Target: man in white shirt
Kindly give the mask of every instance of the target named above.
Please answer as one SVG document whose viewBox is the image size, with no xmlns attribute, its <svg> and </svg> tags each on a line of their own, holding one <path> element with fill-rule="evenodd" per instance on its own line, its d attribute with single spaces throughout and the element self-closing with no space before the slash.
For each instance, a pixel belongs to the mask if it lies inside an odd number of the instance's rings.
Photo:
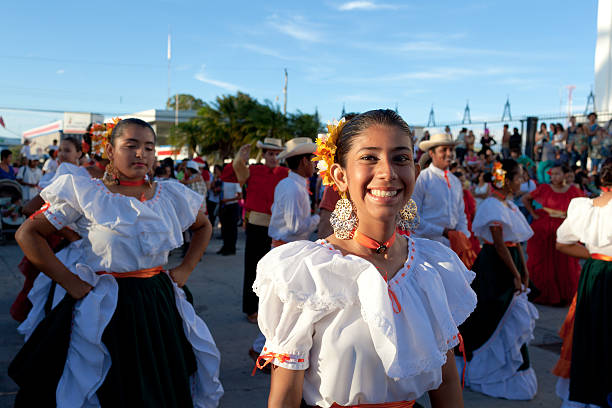
<svg viewBox="0 0 612 408">
<path fill-rule="evenodd" d="M 464 210 L 463 191 L 461 183 L 449 170 L 454 149 L 455 143 L 448 134 L 438 134 L 432 136 L 430 140 L 421 142 L 418 148 L 427 152 L 431 158 L 431 166 L 421 171 L 416 181 L 412 199 L 416 202 L 420 219 L 420 224 L 414 236 L 435 240 L 451 247 L 448 235 L 449 231 L 460 231 L 467 237 L 471 236 L 467 226 L 467 220 Z"/>
<path fill-rule="evenodd" d="M 319 221 L 319 215 L 311 215 L 309 184 L 309 178 L 314 174 L 314 165 L 312 158 L 317 146 L 308 138 L 294 138 L 286 143 L 286 150 L 279 155 L 280 160 L 285 160 L 290 170 L 288 177 L 280 181 L 274 190 L 274 199 L 268 233 L 273 241 L 273 247 L 285 243 L 300 240 L 307 240 L 312 232 L 317 228 Z"/>
<path fill-rule="evenodd" d="M 23 145 L 20 151 L 20 156 L 29 159 L 31 154 L 30 140 L 28 139 L 24 139 Z"/>
<path fill-rule="evenodd" d="M 29 156 L 28 165 L 21 166 L 16 176 L 16 180 L 22 185 L 22 198 L 24 204 L 36 196 L 39 192 L 37 186 L 42 176 L 42 171 L 38 168 L 39 160 L 38 156 Z"/>
</svg>

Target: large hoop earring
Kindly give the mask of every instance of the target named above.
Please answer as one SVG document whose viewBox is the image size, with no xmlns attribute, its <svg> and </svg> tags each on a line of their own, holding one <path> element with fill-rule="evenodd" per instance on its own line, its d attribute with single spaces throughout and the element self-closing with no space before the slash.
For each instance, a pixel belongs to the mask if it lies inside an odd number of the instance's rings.
<svg viewBox="0 0 612 408">
<path fill-rule="evenodd" d="M 409 233 L 410 231 L 414 231 L 419 227 L 420 219 L 418 213 L 418 209 L 416 204 L 414 200 L 410 199 L 406 205 L 400 210 L 397 222 L 397 227 L 400 233 Z"/>
<path fill-rule="evenodd" d="M 120 184 L 120 182 L 117 171 L 114 167 L 113 163 L 111 160 L 107 165 L 105 169 L 105 174 L 104 172 L 103 180 L 107 182 L 116 184 Z"/>
<path fill-rule="evenodd" d="M 334 231 L 334 235 L 339 239 L 344 240 L 352 239 L 355 231 L 358 225 L 358 219 L 351 201 L 346 197 L 346 193 L 341 192 L 341 199 L 337 201 L 335 208 L 330 217 L 330 223 Z"/>
</svg>

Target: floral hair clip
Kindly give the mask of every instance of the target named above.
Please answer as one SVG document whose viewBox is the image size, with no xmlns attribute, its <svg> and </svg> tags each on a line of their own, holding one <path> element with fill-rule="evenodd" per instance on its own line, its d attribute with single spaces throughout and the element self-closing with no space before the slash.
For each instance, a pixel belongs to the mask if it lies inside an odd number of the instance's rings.
<svg viewBox="0 0 612 408">
<path fill-rule="evenodd" d="M 91 128 L 91 152 L 96 155 L 100 156 L 105 159 L 108 158 L 104 149 L 105 144 L 110 140 L 110 136 L 114 128 L 121 119 L 117 117 L 113 118 L 111 123 L 94 123 Z"/>
<path fill-rule="evenodd" d="M 500 162 L 495 162 L 494 166 L 493 167 L 493 183 L 496 188 L 501 189 L 504 187 L 505 181 L 506 172 L 502 167 L 502 163 Z"/>
<path fill-rule="evenodd" d="M 318 173 L 321 177 L 323 185 L 331 185 L 337 192 L 337 188 L 331 176 L 330 171 L 331 166 L 335 163 L 336 145 L 339 135 L 346 122 L 347 121 L 343 118 L 339 121 L 335 121 L 327 125 L 328 129 L 328 133 L 319 135 L 316 141 L 317 149 L 314 154 L 316 156 L 311 160 L 319 162 L 317 164 Z"/>
</svg>

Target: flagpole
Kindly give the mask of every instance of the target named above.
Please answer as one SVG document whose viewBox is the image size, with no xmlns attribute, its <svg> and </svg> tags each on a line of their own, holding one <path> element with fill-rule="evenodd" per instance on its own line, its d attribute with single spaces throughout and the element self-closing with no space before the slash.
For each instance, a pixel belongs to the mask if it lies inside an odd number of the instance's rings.
<svg viewBox="0 0 612 408">
<path fill-rule="evenodd" d="M 171 92 L 171 31 L 169 26 L 168 36 L 167 51 L 168 68 L 167 77 L 168 90 L 167 93 L 168 102 L 170 100 Z"/>
</svg>

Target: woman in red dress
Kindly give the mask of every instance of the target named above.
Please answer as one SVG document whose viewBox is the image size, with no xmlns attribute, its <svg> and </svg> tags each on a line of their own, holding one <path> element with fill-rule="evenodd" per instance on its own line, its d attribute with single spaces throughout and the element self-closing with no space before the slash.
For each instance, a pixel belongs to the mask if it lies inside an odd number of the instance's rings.
<svg viewBox="0 0 612 408">
<path fill-rule="evenodd" d="M 582 192 L 572 185 L 565 185 L 563 168 L 558 165 L 549 169 L 550 184 L 541 184 L 533 191 L 523 196 L 522 200 L 526 208 L 533 217 L 532 227 L 534 234 L 527 244 L 527 264 L 531 279 L 536 287 L 540 290 L 540 294 L 534 301 L 535 303 L 551 305 L 568 305 L 576 294 L 580 271 L 578 259 L 565 255 L 555 249 L 556 231 L 565 219 L 570 201 L 574 198 L 583 196 Z M 532 205 L 534 199 L 543 207 L 536 211 Z"/>
</svg>

